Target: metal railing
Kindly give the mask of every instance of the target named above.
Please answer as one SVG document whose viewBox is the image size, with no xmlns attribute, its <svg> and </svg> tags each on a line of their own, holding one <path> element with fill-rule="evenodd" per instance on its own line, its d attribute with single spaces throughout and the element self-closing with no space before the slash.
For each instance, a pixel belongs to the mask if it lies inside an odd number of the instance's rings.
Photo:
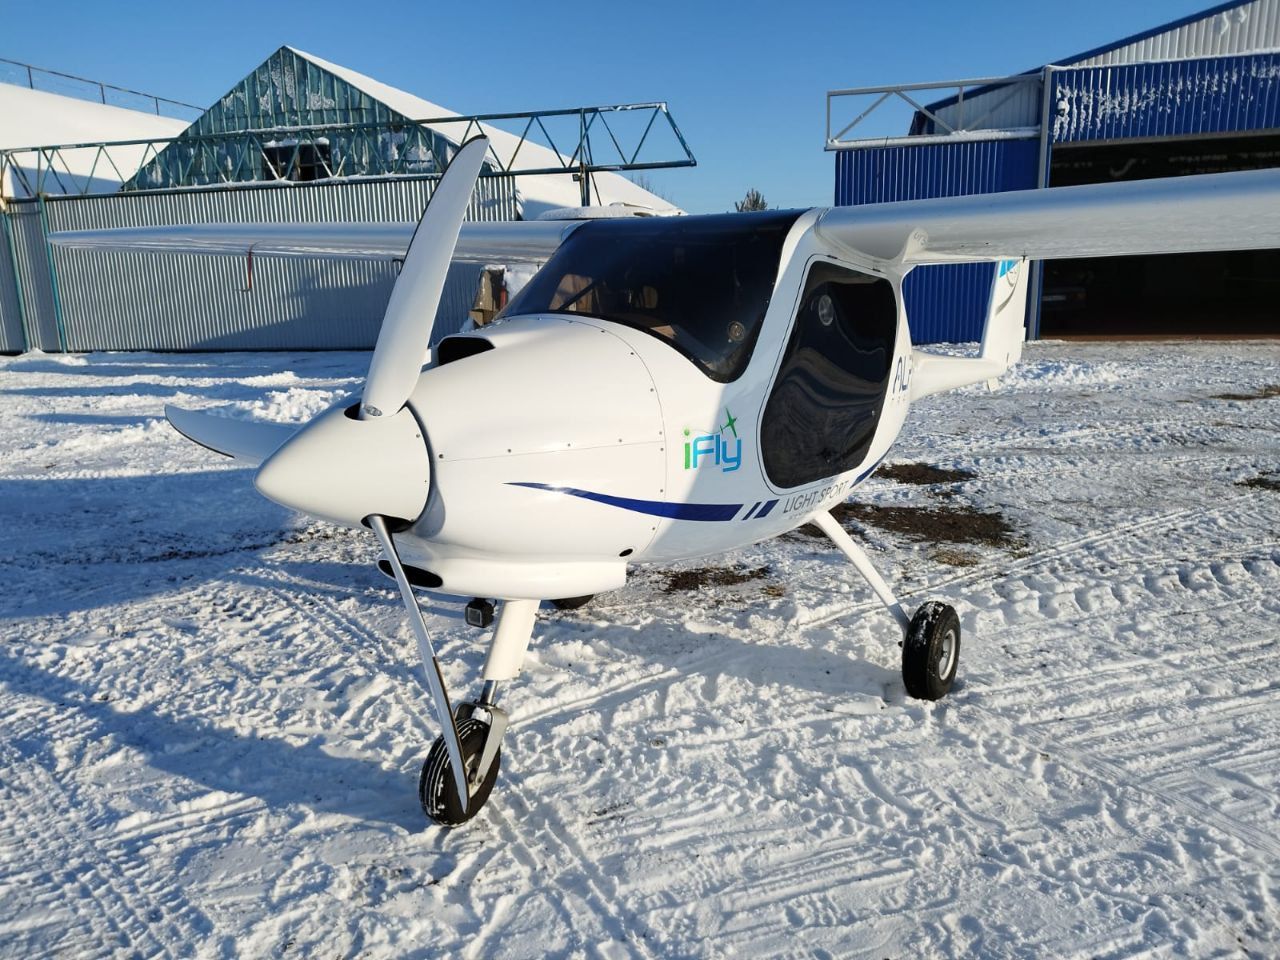
<svg viewBox="0 0 1280 960">
<path fill-rule="evenodd" d="M 828 91 L 826 98 L 826 151 L 908 142 L 916 144 L 932 139 L 942 140 L 969 133 L 990 136 L 1032 137 L 1038 133 L 1038 125 L 1021 124 L 1010 127 L 992 124 L 1000 111 L 1021 97 L 1032 97 L 1038 102 L 1043 77 L 1038 73 L 1011 76 L 854 88 Z M 911 108 L 911 131 L 901 135 L 855 136 L 851 134 L 871 117 L 887 105 L 900 108 L 903 102 Z M 869 101 L 868 105 L 837 130 L 833 130 L 833 114 L 842 112 L 845 117 Z M 913 95 L 923 91 L 939 91 L 949 95 L 941 98 L 921 97 L 932 102 L 925 106 Z"/>
<path fill-rule="evenodd" d="M 6 64 L 19 69 L 3 71 L 18 77 L 25 76 L 27 87 L 37 90 L 45 89 L 36 85 L 36 77 L 54 77 L 75 82 L 97 90 L 97 99 L 103 104 L 108 104 L 108 91 L 124 94 L 150 102 L 154 113 L 162 116 L 161 104 L 197 115 L 204 112 L 204 108 L 191 104 L 106 83 L 5 58 L 0 58 L 0 64 Z M 91 99 L 80 95 L 88 91 L 74 89 L 69 91 L 63 90 L 44 90 L 50 92 L 65 94 L 70 93 L 83 99 Z M 0 82 L 18 83 L 6 78 L 0 73 Z M 194 119 L 194 116 L 179 116 L 178 119 Z"/>
<path fill-rule="evenodd" d="M 461 144 L 494 121 L 524 121 L 521 129 L 512 148 L 492 145 L 485 176 L 570 174 L 580 181 L 583 204 L 590 203 L 590 176 L 595 173 L 695 166 L 697 162 L 664 101 L 519 113 L 478 114 L 405 121 L 282 127 L 152 139 L 26 147 L 0 151 L 0 181 L 11 193 L 81 195 L 103 191 L 102 181 L 119 182 L 123 191 L 131 191 L 380 176 L 438 176 L 441 168 L 437 147 L 441 130 L 449 130 L 448 141 Z M 525 148 L 530 142 L 549 148 L 554 163 L 535 160 Z M 551 133 L 557 119 L 573 127 L 567 141 L 561 132 L 559 144 Z M 657 130 L 666 130 L 668 151 L 655 157 Z M 625 136 L 618 123 L 625 115 L 639 133 Z"/>
</svg>

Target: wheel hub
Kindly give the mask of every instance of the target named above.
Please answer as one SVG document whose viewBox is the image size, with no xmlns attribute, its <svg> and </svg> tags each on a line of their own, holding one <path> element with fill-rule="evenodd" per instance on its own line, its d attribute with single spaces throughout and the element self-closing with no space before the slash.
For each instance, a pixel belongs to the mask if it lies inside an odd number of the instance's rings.
<svg viewBox="0 0 1280 960">
<path fill-rule="evenodd" d="M 947 630 L 941 639 L 938 661 L 938 677 L 943 678 L 947 677 L 953 666 L 956 647 L 954 630 Z"/>
</svg>

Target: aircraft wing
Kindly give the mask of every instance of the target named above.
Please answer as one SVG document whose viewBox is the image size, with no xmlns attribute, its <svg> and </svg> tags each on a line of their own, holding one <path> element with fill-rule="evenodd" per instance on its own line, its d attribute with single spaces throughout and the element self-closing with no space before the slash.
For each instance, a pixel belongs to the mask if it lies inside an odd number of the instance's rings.
<svg viewBox="0 0 1280 960">
<path fill-rule="evenodd" d="M 1139 255 L 1280 247 L 1280 168 L 1149 180 L 1107 183 L 835 208 L 825 211 L 815 226 L 816 233 L 828 242 L 874 258 L 907 266 L 953 262 Z"/>
<path fill-rule="evenodd" d="M 414 223 L 302 223 L 282 224 L 256 223 L 240 224 L 223 223 L 53 232 L 49 242 L 63 248 L 218 255 L 253 255 L 379 259 L 403 259 L 415 229 Z M 454 257 L 459 260 L 515 262 L 541 262 L 549 258 L 580 221 L 505 221 L 464 223 Z"/>
<path fill-rule="evenodd" d="M 942 356 L 918 349 L 913 350 L 910 389 L 913 399 L 969 384 L 995 379 L 1020 359 L 1025 334 L 1023 322 L 1030 272 L 1028 260 L 1202 252 L 1280 247 L 1280 168 L 1139 181 L 1119 182 L 837 208 L 822 213 L 814 228 L 818 236 L 833 246 L 880 260 L 904 273 L 919 265 L 958 262 L 997 261 L 980 348 L 976 357 Z"/>
<path fill-rule="evenodd" d="M 166 418 L 177 431 L 197 444 L 251 466 L 259 465 L 300 428 L 295 425 L 237 420 L 168 405 L 164 408 Z"/>
</svg>

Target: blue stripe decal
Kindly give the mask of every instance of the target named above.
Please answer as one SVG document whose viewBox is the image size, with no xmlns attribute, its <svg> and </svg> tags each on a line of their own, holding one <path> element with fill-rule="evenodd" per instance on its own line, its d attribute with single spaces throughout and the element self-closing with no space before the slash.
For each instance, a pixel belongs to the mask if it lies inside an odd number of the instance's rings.
<svg viewBox="0 0 1280 960">
<path fill-rule="evenodd" d="M 513 482 L 509 485 L 560 493 L 644 514 L 673 519 L 693 521 L 731 521 L 744 504 L 719 504 L 673 503 L 625 498 L 578 489 L 531 482 Z"/>
<path fill-rule="evenodd" d="M 886 458 L 889 451 L 886 451 L 871 467 L 859 475 L 853 482 L 854 487 L 860 483 L 876 470 Z"/>
<path fill-rule="evenodd" d="M 778 503 L 778 499 L 774 499 L 765 503 L 765 504 L 756 515 L 755 519 L 760 519 L 766 517 Z"/>
<path fill-rule="evenodd" d="M 742 518 L 743 521 L 750 519 L 755 510 L 759 507 L 761 502 L 757 501 L 746 513 Z"/>
</svg>

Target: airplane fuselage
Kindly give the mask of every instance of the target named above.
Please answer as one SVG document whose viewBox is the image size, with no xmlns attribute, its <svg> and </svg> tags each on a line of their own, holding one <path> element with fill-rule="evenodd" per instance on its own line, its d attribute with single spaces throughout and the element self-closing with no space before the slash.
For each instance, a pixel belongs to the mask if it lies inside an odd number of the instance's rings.
<svg viewBox="0 0 1280 960">
<path fill-rule="evenodd" d="M 813 236 L 811 214 L 802 214 L 785 233 L 752 349 L 732 378 L 717 379 L 676 346 L 669 332 L 576 312 L 514 314 L 482 329 L 444 340 L 408 401 L 423 427 L 433 475 L 425 510 L 395 538 L 406 562 L 439 578 L 441 591 L 466 596 L 538 598 L 594 594 L 623 585 L 629 563 L 677 560 L 715 554 L 779 535 L 846 498 L 883 458 L 902 427 L 910 402 L 911 345 L 898 277 L 877 263 L 837 255 Z M 804 442 L 784 440 L 799 431 Z"/>
</svg>

